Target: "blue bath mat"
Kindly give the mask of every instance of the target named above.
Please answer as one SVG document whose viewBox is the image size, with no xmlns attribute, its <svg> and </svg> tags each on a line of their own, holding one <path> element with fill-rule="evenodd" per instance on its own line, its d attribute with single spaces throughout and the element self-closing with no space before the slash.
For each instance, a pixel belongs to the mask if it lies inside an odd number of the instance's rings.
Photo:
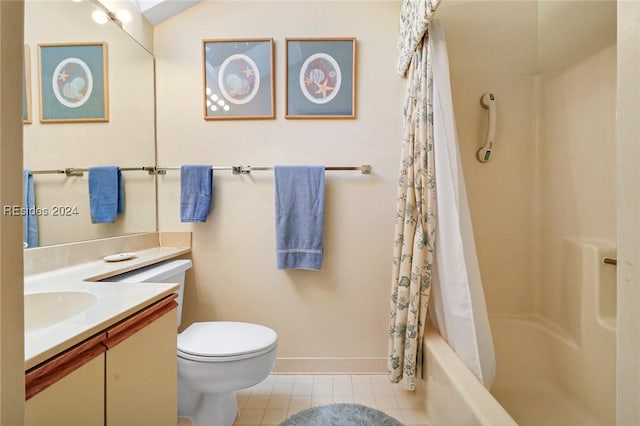
<svg viewBox="0 0 640 426">
<path fill-rule="evenodd" d="M 283 422 L 279 426 L 403 426 L 403 424 L 394 418 L 389 416 L 383 412 L 372 408 L 357 404 L 345 403 L 339 404 L 332 404 L 315 407 L 299 412 Z"/>
</svg>

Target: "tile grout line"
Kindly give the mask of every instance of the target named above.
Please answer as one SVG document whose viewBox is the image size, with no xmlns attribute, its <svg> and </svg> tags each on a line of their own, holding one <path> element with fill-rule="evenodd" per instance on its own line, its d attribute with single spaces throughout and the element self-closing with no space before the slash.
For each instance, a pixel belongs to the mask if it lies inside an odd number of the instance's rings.
<svg viewBox="0 0 640 426">
<path fill-rule="evenodd" d="M 329 403 L 346 402 L 360 403 L 379 410 L 409 425 L 424 426 L 429 425 L 423 405 L 415 393 L 407 393 L 398 386 L 389 383 L 386 375 L 347 375 L 343 374 L 293 375 L 272 374 L 260 384 L 238 392 L 239 406 L 239 417 L 234 425 L 243 426 L 251 426 L 265 424 L 277 424 L 296 413 L 308 408 Z M 241 417 L 245 410 L 251 410 L 251 419 Z M 286 409 L 283 402 L 276 402 L 278 397 L 288 400 Z M 361 390 L 369 388 L 371 392 L 356 392 L 356 388 Z M 259 413 L 260 423 L 245 423 L 249 421 L 256 421 Z M 418 422 L 408 423 L 412 420 L 418 420 Z"/>
</svg>

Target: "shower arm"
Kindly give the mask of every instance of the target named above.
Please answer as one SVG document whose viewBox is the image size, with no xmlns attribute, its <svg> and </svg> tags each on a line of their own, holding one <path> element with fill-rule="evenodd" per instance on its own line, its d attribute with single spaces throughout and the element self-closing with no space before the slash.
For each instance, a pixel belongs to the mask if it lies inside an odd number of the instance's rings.
<svg viewBox="0 0 640 426">
<path fill-rule="evenodd" d="M 482 107 L 489 110 L 488 118 L 489 122 L 488 127 L 486 144 L 477 151 L 477 158 L 479 162 L 486 163 L 491 159 L 493 142 L 494 143 L 496 114 L 495 97 L 494 93 L 485 93 L 480 100 Z"/>
</svg>

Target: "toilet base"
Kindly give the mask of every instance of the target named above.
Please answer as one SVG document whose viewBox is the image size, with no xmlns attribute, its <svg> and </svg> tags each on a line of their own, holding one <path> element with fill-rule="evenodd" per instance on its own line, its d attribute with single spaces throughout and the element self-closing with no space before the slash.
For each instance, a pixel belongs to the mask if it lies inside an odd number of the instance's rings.
<svg viewBox="0 0 640 426">
<path fill-rule="evenodd" d="M 197 426 L 232 426 L 238 414 L 238 407 L 235 392 L 221 392 L 217 393 L 201 394 L 199 400 L 192 417 Z"/>
</svg>

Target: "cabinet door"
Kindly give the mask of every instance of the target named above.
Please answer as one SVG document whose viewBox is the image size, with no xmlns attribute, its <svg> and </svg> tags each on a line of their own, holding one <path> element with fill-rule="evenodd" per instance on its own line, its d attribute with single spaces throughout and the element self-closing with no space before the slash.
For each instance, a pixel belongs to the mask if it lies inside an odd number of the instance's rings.
<svg viewBox="0 0 640 426">
<path fill-rule="evenodd" d="M 25 406 L 25 426 L 104 426 L 104 380 L 105 354 L 102 353 L 26 401 Z"/>
<path fill-rule="evenodd" d="M 177 422 L 177 355 L 176 310 L 174 306 L 169 312 L 161 312 L 161 315 L 122 340 L 117 339 L 117 335 L 126 334 L 126 330 L 116 330 L 116 345 L 108 348 L 106 355 L 106 425 L 111 426 L 175 426 Z M 137 321 L 134 316 L 132 325 Z M 144 310 L 141 315 L 145 315 Z"/>
</svg>

